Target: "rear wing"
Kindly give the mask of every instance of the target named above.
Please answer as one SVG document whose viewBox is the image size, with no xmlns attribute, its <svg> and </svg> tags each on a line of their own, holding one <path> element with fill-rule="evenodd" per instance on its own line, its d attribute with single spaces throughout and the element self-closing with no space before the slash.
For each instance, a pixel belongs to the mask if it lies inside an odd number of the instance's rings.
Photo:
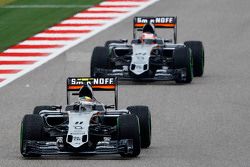
<svg viewBox="0 0 250 167">
<path fill-rule="evenodd" d="M 117 78 L 98 78 L 80 77 L 71 77 L 67 79 L 67 104 L 71 103 L 70 102 L 70 96 L 73 95 L 79 95 L 79 91 L 87 82 L 91 83 L 93 92 L 94 91 L 112 91 L 114 92 L 114 96 L 115 108 L 116 110 L 118 107 L 118 83 Z"/>
<path fill-rule="evenodd" d="M 170 16 L 162 17 L 164 16 L 161 16 L 157 17 L 134 17 L 133 32 L 133 38 L 136 39 L 137 37 L 136 38 L 137 31 L 141 31 L 145 24 L 150 23 L 154 25 L 156 29 L 157 28 L 162 28 L 173 29 L 174 31 L 174 43 L 177 43 L 177 17 L 175 16 Z"/>
</svg>

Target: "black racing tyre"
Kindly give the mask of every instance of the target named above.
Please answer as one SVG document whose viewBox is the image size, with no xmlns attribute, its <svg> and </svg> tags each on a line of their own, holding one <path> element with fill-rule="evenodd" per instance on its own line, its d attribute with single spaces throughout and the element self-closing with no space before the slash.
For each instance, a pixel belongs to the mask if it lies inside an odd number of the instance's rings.
<svg viewBox="0 0 250 167">
<path fill-rule="evenodd" d="M 111 43 L 115 43 L 120 44 L 125 43 L 123 41 L 119 40 L 108 40 L 110 41 L 106 41 L 104 46 L 107 48 L 109 48 L 109 46 Z"/>
<path fill-rule="evenodd" d="M 185 44 L 184 45 L 189 48 L 191 49 L 193 58 L 193 73 L 195 77 L 201 77 L 203 75 L 204 71 L 204 65 L 205 61 L 204 54 L 204 49 L 203 45 L 201 41 L 187 41 L 183 43 Z"/>
<path fill-rule="evenodd" d="M 130 115 L 122 115 L 118 117 L 118 138 L 119 140 L 124 139 L 133 139 L 133 152 L 130 154 L 121 153 L 119 154 L 123 157 L 137 157 L 140 153 L 141 149 L 140 136 L 140 131 L 139 120 L 137 116 L 132 114 Z"/>
<path fill-rule="evenodd" d="M 148 148 L 150 146 L 151 142 L 151 115 L 148 107 L 146 106 L 130 106 L 126 108 L 132 113 L 130 114 L 132 114 L 136 115 L 139 119 L 140 128 L 141 140 L 141 147 L 144 148 Z"/>
<path fill-rule="evenodd" d="M 193 78 L 193 70 L 192 57 L 191 52 L 187 47 L 181 46 L 179 47 L 178 47 L 174 50 L 173 55 L 174 68 L 176 69 L 185 68 L 186 70 L 186 78 L 185 80 L 181 80 L 177 77 L 175 81 L 177 82 L 175 83 L 191 83 Z"/>
<path fill-rule="evenodd" d="M 25 141 L 28 140 L 43 141 L 44 127 L 43 119 L 39 115 L 27 114 L 29 115 L 25 115 L 23 119 L 21 124 L 20 141 L 20 148 L 21 154 L 25 157 L 37 157 L 41 156 L 41 154 L 37 154 L 31 153 L 33 154 L 27 153 L 25 146 Z"/>
<path fill-rule="evenodd" d="M 40 111 L 45 110 L 57 111 L 55 110 L 57 109 L 53 106 L 36 106 L 33 111 L 33 114 L 38 115 L 39 115 Z"/>
<path fill-rule="evenodd" d="M 109 69 L 110 67 L 109 50 L 105 47 L 95 47 L 92 54 L 91 62 L 91 66 L 90 73 L 91 77 L 97 77 L 95 72 L 95 68 Z"/>
</svg>

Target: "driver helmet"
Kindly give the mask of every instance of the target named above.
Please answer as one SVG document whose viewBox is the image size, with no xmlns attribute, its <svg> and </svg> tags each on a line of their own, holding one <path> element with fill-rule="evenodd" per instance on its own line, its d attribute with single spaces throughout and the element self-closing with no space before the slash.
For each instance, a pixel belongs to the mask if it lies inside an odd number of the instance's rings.
<svg viewBox="0 0 250 167">
<path fill-rule="evenodd" d="M 82 96 L 84 97 L 79 97 L 80 110 L 83 111 L 93 111 L 93 102 L 91 98 L 87 96 Z"/>
<path fill-rule="evenodd" d="M 140 39 L 142 43 L 145 43 L 150 44 L 155 43 L 155 39 L 157 39 L 156 35 L 149 33 L 142 33 L 142 34 Z"/>
<path fill-rule="evenodd" d="M 153 24 L 148 24 L 150 23 L 146 24 L 145 25 L 143 28 L 142 33 L 140 38 L 142 43 L 145 43 L 147 41 L 154 41 L 152 40 L 157 39 L 157 37 L 155 33 Z"/>
</svg>

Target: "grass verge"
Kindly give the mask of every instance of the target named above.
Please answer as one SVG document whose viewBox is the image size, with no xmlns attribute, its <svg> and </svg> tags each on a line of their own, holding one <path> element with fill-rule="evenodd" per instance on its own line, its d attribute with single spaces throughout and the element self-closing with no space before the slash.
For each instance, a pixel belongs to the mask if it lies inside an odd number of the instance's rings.
<svg viewBox="0 0 250 167">
<path fill-rule="evenodd" d="M 0 0 L 0 4 L 7 4 L 0 6 L 0 52 L 8 48 L 13 45 L 18 43 L 35 34 L 67 18 L 84 9 L 82 6 L 85 5 L 94 5 L 99 3 L 103 0 L 31 0 L 18 0 L 8 3 L 12 0 Z M 18 5 L 37 5 L 66 5 L 64 6 L 71 5 L 75 5 L 75 7 L 67 8 L 68 7 L 62 8 L 43 8 L 45 7 L 39 8 L 31 8 L 33 7 L 25 8 L 18 8 Z M 12 5 L 16 8 L 5 8 Z M 79 7 L 76 6 L 79 5 Z"/>
</svg>

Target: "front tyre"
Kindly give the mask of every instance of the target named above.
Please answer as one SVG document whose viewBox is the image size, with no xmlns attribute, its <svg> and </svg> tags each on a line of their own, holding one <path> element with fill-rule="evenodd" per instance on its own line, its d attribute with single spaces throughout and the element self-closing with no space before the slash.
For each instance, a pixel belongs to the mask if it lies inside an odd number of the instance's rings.
<svg viewBox="0 0 250 167">
<path fill-rule="evenodd" d="M 131 153 L 121 153 L 119 154 L 123 157 L 137 157 L 140 153 L 141 149 L 140 136 L 140 130 L 139 121 L 137 116 L 132 114 L 130 115 L 122 115 L 118 117 L 118 138 L 119 140 L 126 139 L 132 139 L 133 141 L 133 152 Z"/>
<path fill-rule="evenodd" d="M 183 43 L 185 44 L 184 45 L 189 48 L 191 49 L 193 58 L 193 73 L 195 77 L 201 77 L 203 75 L 204 71 L 204 64 L 205 60 L 204 55 L 204 49 L 203 45 L 201 41 L 187 41 Z"/>
<path fill-rule="evenodd" d="M 140 126 L 141 142 L 141 147 L 144 148 L 148 148 L 150 146 L 151 142 L 151 115 L 148 107 L 146 106 L 131 106 L 127 107 L 127 110 L 131 112 L 131 114 L 132 114 L 136 115 L 139 119 Z"/>
<path fill-rule="evenodd" d="M 43 118 L 38 115 L 28 114 L 29 115 L 25 115 L 23 119 L 21 124 L 20 141 L 20 150 L 21 154 L 25 157 L 37 157 L 41 156 L 41 154 L 35 153 L 28 153 L 28 151 L 25 145 L 26 140 L 41 141 L 43 140 L 44 128 Z"/>
<path fill-rule="evenodd" d="M 186 69 L 186 76 L 183 80 L 181 77 L 177 77 L 175 81 L 177 82 L 175 83 L 191 83 L 193 78 L 193 70 L 192 57 L 191 52 L 187 47 L 181 46 L 182 47 L 178 47 L 174 50 L 173 55 L 174 68 L 177 69 Z"/>
<path fill-rule="evenodd" d="M 96 68 L 105 69 L 109 69 L 110 67 L 109 52 L 107 48 L 105 47 L 95 47 L 92 54 L 91 61 L 91 66 L 90 73 L 91 77 L 97 77 L 98 73 L 96 72 Z"/>
</svg>

